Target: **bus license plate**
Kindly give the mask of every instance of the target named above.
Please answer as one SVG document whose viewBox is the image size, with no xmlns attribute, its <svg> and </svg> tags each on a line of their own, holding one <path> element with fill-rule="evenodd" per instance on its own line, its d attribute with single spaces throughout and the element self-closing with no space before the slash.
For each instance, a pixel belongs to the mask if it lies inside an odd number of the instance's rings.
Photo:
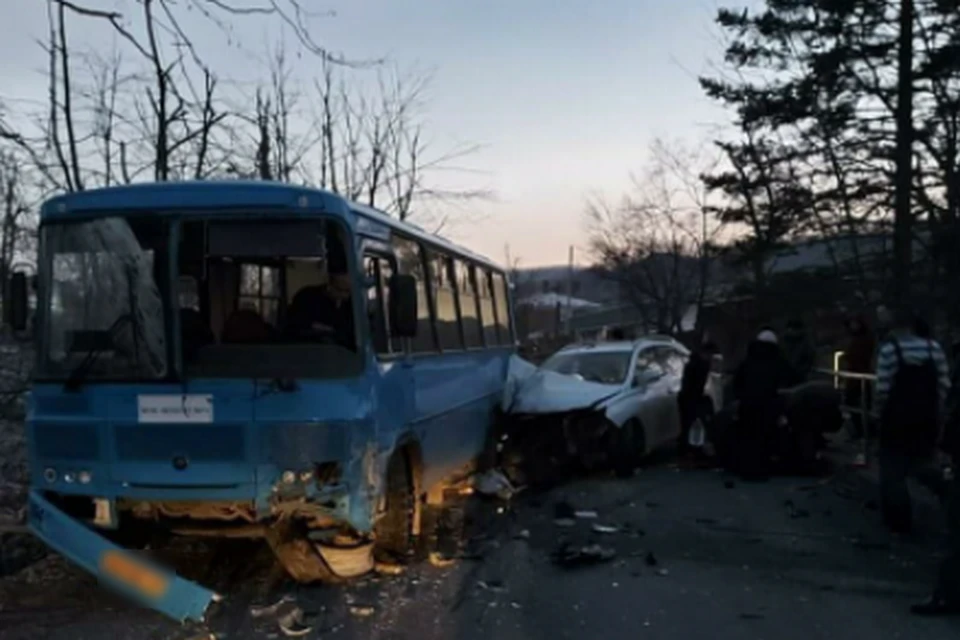
<svg viewBox="0 0 960 640">
<path fill-rule="evenodd" d="M 101 557 L 100 566 L 103 573 L 139 591 L 150 598 L 159 599 L 167 592 L 168 582 L 164 576 L 134 560 L 126 554 L 113 550 L 107 550 Z"/>
</svg>

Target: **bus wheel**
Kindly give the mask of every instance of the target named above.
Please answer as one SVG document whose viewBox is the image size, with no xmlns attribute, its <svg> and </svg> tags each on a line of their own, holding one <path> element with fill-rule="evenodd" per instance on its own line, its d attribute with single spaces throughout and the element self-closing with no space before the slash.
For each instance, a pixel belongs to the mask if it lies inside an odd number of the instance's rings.
<svg viewBox="0 0 960 640">
<path fill-rule="evenodd" d="M 294 580 L 299 583 L 311 583 L 315 582 L 336 583 L 342 580 L 331 568 L 304 533 L 296 531 L 294 527 L 279 524 L 269 528 L 266 534 L 266 539 L 277 560 L 290 576 Z"/>
<path fill-rule="evenodd" d="M 415 512 L 415 498 L 413 484 L 413 475 L 408 456 L 401 451 L 392 456 L 388 464 L 386 475 L 386 509 L 375 525 L 375 555 L 380 560 L 396 562 L 406 560 L 411 554 L 413 547 L 413 528 Z"/>
</svg>

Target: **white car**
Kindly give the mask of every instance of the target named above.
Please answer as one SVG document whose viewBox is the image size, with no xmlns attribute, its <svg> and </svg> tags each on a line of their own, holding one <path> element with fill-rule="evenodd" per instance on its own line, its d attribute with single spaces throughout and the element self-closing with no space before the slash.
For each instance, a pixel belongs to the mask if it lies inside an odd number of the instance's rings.
<svg viewBox="0 0 960 640">
<path fill-rule="evenodd" d="M 680 419 L 677 398 L 681 387 L 682 373 L 691 352 L 670 336 L 649 336 L 635 341 L 571 345 L 552 355 L 537 370 L 518 384 L 507 411 L 513 419 L 511 431 L 521 439 L 530 439 L 532 433 L 522 433 L 532 429 L 538 431 L 557 425 L 561 426 L 567 456 L 580 457 L 601 452 L 613 458 L 614 466 L 631 468 L 641 457 L 669 442 L 675 442 L 680 434 Z M 715 411 L 721 406 L 721 376 L 712 372 L 708 379 L 703 402 Z M 541 451 L 546 443 L 537 437 Z"/>
</svg>

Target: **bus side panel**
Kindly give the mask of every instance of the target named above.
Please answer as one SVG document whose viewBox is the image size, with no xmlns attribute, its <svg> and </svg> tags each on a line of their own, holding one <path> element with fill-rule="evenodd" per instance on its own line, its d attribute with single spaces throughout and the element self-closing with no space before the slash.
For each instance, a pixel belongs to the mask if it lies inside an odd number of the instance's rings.
<svg viewBox="0 0 960 640">
<path fill-rule="evenodd" d="M 414 398 L 414 430 L 421 443 L 425 468 L 423 482 L 424 488 L 428 490 L 440 482 L 467 471 L 482 451 L 492 422 L 493 410 L 502 393 L 507 355 L 503 350 L 477 350 L 416 357 L 413 362 Z"/>
</svg>

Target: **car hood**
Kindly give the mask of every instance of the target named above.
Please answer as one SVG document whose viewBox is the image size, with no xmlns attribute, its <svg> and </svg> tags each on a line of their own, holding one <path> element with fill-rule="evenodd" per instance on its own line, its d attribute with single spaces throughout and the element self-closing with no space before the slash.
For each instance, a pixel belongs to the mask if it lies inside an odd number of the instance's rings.
<svg viewBox="0 0 960 640">
<path fill-rule="evenodd" d="M 538 371 L 519 384 L 509 413 L 537 414 L 561 412 L 589 408 L 615 395 L 622 389 L 621 385 L 605 384 L 581 380 L 572 376 L 549 371 Z"/>
</svg>

